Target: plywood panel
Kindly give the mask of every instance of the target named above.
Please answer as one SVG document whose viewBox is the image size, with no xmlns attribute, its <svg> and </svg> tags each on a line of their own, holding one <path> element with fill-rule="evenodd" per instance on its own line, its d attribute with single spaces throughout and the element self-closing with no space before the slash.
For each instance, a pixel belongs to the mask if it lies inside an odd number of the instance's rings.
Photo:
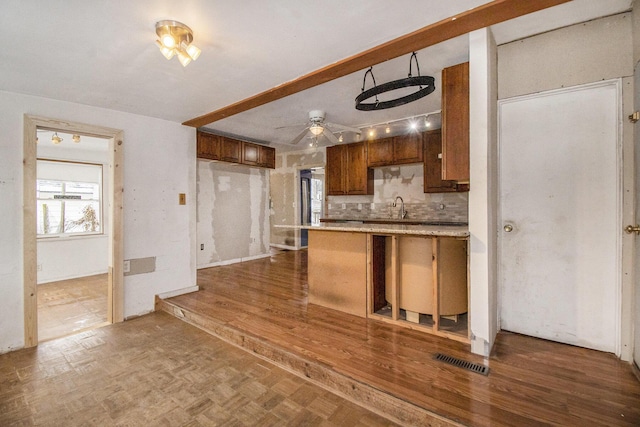
<svg viewBox="0 0 640 427">
<path fill-rule="evenodd" d="M 352 233 L 309 230 L 309 256 L 308 267 L 309 289 L 309 302 L 366 318 L 367 249 L 367 235 L 363 233 Z"/>
</svg>

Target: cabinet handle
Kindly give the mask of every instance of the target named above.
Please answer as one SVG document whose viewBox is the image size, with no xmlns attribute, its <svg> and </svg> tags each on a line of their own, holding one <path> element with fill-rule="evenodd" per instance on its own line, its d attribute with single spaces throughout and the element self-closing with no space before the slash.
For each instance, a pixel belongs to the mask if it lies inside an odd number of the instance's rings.
<svg viewBox="0 0 640 427">
<path fill-rule="evenodd" d="M 508 224 L 503 227 L 503 228 L 505 232 L 512 232 L 513 228 L 513 226 L 509 224 Z"/>
</svg>

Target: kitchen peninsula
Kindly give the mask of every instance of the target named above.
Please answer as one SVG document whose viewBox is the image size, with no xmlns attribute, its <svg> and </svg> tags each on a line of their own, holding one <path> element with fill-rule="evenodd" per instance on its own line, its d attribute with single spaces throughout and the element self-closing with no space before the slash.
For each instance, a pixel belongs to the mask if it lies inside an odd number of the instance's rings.
<svg viewBox="0 0 640 427">
<path fill-rule="evenodd" d="M 468 342 L 468 267 L 467 244 L 469 234 L 467 225 L 430 225 L 423 223 L 383 220 L 369 221 L 324 222 L 317 226 L 285 226 L 309 229 L 308 262 L 309 302 L 363 317 L 371 318 Z"/>
</svg>

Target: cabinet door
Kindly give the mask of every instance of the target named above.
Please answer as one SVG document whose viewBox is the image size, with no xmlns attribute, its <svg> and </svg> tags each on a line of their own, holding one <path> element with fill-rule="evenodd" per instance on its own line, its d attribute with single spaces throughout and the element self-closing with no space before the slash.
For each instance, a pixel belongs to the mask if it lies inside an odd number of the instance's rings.
<svg viewBox="0 0 640 427">
<path fill-rule="evenodd" d="M 242 142 L 242 163 L 248 165 L 255 166 L 259 166 L 260 156 L 260 145 L 254 144 L 247 142 Z"/>
<path fill-rule="evenodd" d="M 219 143 L 219 137 L 216 135 L 201 132 L 197 132 L 197 157 L 206 159 L 215 160 L 220 160 Z"/>
<path fill-rule="evenodd" d="M 422 163 L 423 159 L 423 133 L 409 133 L 411 134 L 398 136 L 394 137 L 393 152 L 394 164 Z"/>
<path fill-rule="evenodd" d="M 438 130 L 424 133 L 424 193 L 431 193 L 451 192 L 456 191 L 456 185 L 454 181 L 442 181 L 442 148 L 441 131 Z"/>
<path fill-rule="evenodd" d="M 241 142 L 237 140 L 230 138 L 224 137 L 220 137 L 220 160 L 231 162 L 240 163 L 241 161 Z"/>
<path fill-rule="evenodd" d="M 326 177 L 327 195 L 341 195 L 345 194 L 344 171 L 346 166 L 345 157 L 346 146 L 335 146 L 326 148 Z"/>
<path fill-rule="evenodd" d="M 442 120 L 443 156 L 442 179 L 463 182 L 469 182 L 469 62 L 443 69 L 442 74 Z"/>
<path fill-rule="evenodd" d="M 384 166 L 393 164 L 394 158 L 393 159 L 394 151 L 393 138 L 384 138 L 378 140 L 368 141 L 368 166 L 371 167 Z"/>
<path fill-rule="evenodd" d="M 367 194 L 373 194 L 373 170 L 367 167 L 367 152 L 365 142 L 360 143 L 349 144 L 343 147 L 346 147 L 346 194 L 352 195 Z"/>
<path fill-rule="evenodd" d="M 268 168 L 275 169 L 275 149 L 271 147 L 260 146 L 260 166 Z"/>
</svg>

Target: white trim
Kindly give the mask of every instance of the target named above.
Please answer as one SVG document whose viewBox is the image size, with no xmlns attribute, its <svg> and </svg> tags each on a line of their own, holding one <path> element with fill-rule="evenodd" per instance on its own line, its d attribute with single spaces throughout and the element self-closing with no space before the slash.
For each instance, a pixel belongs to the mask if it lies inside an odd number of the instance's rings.
<svg viewBox="0 0 640 427">
<path fill-rule="evenodd" d="M 518 102 L 529 99 L 536 99 L 563 93 L 568 93 L 614 85 L 616 89 L 617 117 L 616 166 L 617 170 L 616 183 L 616 216 L 617 228 L 620 232 L 616 236 L 616 290 L 615 349 L 616 356 L 622 357 L 622 330 L 621 326 L 623 321 L 632 322 L 631 318 L 622 319 L 622 290 L 623 260 L 622 256 L 623 202 L 623 146 L 622 77 L 600 81 L 518 96 L 498 100 L 498 195 L 502 194 L 501 161 L 502 143 L 501 130 L 502 106 L 514 102 Z M 501 292 L 503 285 L 502 269 L 498 267 L 498 292 Z M 503 240 L 498 230 L 498 258 L 502 253 L 502 244 Z M 502 203 L 499 199 L 498 212 L 498 224 L 502 224 Z M 498 297 L 498 326 L 501 321 L 500 316 L 502 299 Z M 502 265 L 502 259 L 498 260 L 498 265 Z"/>
<path fill-rule="evenodd" d="M 279 244 L 271 243 L 270 246 L 271 247 L 279 249 L 290 250 L 299 250 L 299 248 L 297 248 L 294 246 Z"/>
<path fill-rule="evenodd" d="M 198 264 L 197 269 L 201 269 L 229 265 L 259 259 L 266 258 L 272 255 L 268 253 L 269 254 L 264 254 L 248 257 L 238 258 L 211 263 L 199 265 Z"/>
<path fill-rule="evenodd" d="M 199 291 L 200 287 L 196 285 L 192 286 L 175 290 L 158 294 L 157 297 L 161 299 L 165 299 L 174 297 L 185 294 L 194 292 Z"/>
</svg>

